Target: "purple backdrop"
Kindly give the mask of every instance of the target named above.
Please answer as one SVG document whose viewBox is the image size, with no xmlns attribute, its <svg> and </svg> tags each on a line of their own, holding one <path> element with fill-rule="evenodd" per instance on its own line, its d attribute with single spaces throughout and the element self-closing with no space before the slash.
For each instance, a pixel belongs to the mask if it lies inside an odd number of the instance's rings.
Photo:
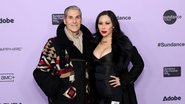
<svg viewBox="0 0 185 104">
<path fill-rule="evenodd" d="M 0 8 L 0 74 L 0 104 L 47 104 L 47 98 L 35 82 L 32 75 L 33 70 L 36 68 L 43 47 L 48 38 L 55 36 L 57 25 L 53 25 L 52 20 L 61 18 L 55 18 L 51 15 L 59 14 L 63 14 L 64 8 L 70 5 L 76 5 L 80 7 L 83 13 L 83 23 L 94 33 L 94 25 L 97 14 L 103 10 L 107 10 L 109 9 L 115 12 L 121 25 L 122 29 L 131 40 L 143 57 L 145 63 L 145 67 L 143 72 L 137 81 L 135 85 L 137 95 L 139 104 L 185 104 L 185 86 L 184 82 L 185 78 L 184 73 L 185 63 L 185 39 L 184 35 L 185 19 L 184 20 L 185 13 L 184 0 L 173 1 L 165 0 L 157 0 L 153 1 L 143 0 L 138 1 L 128 0 L 109 1 L 107 0 L 93 0 L 89 1 L 85 0 L 35 0 L 2 0 Z"/>
</svg>

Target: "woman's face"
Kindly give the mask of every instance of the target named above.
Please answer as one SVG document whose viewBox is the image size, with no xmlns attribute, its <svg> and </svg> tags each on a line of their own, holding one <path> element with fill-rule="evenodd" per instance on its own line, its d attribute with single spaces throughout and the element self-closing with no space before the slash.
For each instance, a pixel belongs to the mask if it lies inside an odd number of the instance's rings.
<svg viewBox="0 0 185 104">
<path fill-rule="evenodd" d="M 113 25 L 111 20 L 109 16 L 107 15 L 104 15 L 100 16 L 98 23 L 98 27 L 99 31 L 103 37 L 112 36 L 113 29 Z"/>
</svg>

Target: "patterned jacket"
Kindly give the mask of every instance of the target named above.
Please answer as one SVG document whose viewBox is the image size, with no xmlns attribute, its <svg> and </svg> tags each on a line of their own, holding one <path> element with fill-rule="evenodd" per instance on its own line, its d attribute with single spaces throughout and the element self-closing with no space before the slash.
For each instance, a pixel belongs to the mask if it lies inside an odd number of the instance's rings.
<svg viewBox="0 0 185 104">
<path fill-rule="evenodd" d="M 57 31 L 57 36 L 53 38 L 50 38 L 47 43 L 46 43 L 42 52 L 41 55 L 39 62 L 36 69 L 34 70 L 33 74 L 36 81 L 39 86 L 49 99 L 49 104 L 87 104 L 88 100 L 88 85 L 87 87 L 88 82 L 87 78 L 88 78 L 87 70 L 86 66 L 89 59 L 89 40 L 91 40 L 91 33 L 85 26 L 81 25 L 81 30 L 83 34 L 83 55 L 73 44 L 73 42 L 68 39 L 64 31 L 64 27 L 66 26 L 62 23 L 58 26 Z"/>
</svg>

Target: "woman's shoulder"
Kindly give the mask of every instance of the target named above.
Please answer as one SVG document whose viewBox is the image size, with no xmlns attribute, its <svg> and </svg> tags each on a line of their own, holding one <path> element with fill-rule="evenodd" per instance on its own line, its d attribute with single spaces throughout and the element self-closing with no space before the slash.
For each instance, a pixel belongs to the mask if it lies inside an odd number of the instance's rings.
<svg viewBox="0 0 185 104">
<path fill-rule="evenodd" d="M 132 43 L 128 37 L 124 35 L 122 35 L 118 37 L 114 39 L 113 38 L 113 42 L 118 45 L 125 48 L 126 47 L 131 48 L 132 47 Z"/>
</svg>

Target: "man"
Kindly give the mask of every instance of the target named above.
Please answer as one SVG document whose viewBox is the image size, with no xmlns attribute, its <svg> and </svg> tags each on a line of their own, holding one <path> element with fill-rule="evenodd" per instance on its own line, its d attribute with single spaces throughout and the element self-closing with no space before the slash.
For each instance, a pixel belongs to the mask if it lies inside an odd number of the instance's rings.
<svg viewBox="0 0 185 104">
<path fill-rule="evenodd" d="M 89 41 L 91 38 L 91 32 L 83 25 L 82 24 L 82 14 L 80 9 L 76 6 L 70 6 L 65 9 L 64 14 L 64 18 L 63 23 L 60 24 L 57 29 L 57 36 L 53 38 L 50 38 L 44 47 L 37 67 L 34 71 L 33 74 L 36 81 L 39 86 L 46 95 L 48 97 L 49 103 L 50 104 L 88 104 L 88 90 L 87 81 L 86 70 L 87 62 L 89 58 Z"/>
</svg>

